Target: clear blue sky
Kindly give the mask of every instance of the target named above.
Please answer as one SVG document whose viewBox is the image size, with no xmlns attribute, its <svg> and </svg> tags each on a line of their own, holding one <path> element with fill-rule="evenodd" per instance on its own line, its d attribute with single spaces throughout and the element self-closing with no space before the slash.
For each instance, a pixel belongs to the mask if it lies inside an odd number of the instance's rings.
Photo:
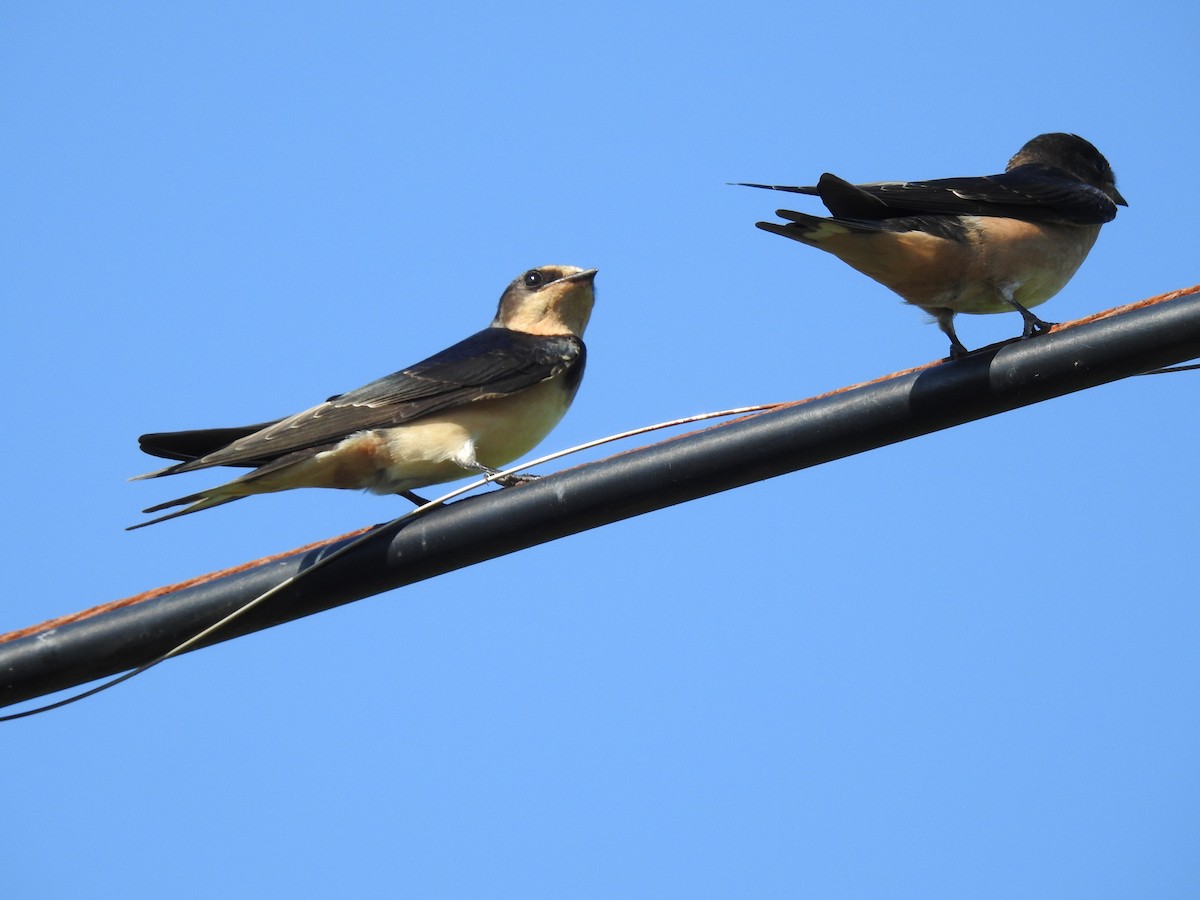
<svg viewBox="0 0 1200 900">
<path fill-rule="evenodd" d="M 702 410 L 811 395 L 943 356 L 947 342 L 921 313 L 830 257 L 754 229 L 778 199 L 726 181 L 809 182 L 826 170 L 860 181 L 997 172 L 1023 142 L 1042 131 L 1077 131 L 1108 155 L 1129 203 L 1043 317 L 1063 321 L 1200 281 L 1195 225 L 1186 208 L 1196 177 L 1199 14 L 1194 3 L 1088 4 L 696 4 L 319 4 L 12 2 L 0 9 L 0 157 L 5 175 L 0 247 L 7 394 L 2 632 L 399 515 L 402 500 L 314 490 L 249 500 L 130 534 L 141 507 L 217 481 L 213 472 L 166 482 L 125 482 L 151 466 L 134 440 L 142 431 L 238 424 L 286 414 L 424 357 L 487 323 L 503 285 L 529 266 L 560 263 L 600 268 L 587 376 L 575 406 L 542 450 Z M 1200 893 L 1200 606 L 1197 602 L 1197 376 L 1126 381 L 557 542 L 182 658 L 87 702 L 0 728 L 4 772 L 0 865 L 7 895 L 76 898 L 239 897 L 1193 897 Z M 960 317 L 959 335 L 972 347 L 1016 334 L 1018 317 Z"/>
</svg>

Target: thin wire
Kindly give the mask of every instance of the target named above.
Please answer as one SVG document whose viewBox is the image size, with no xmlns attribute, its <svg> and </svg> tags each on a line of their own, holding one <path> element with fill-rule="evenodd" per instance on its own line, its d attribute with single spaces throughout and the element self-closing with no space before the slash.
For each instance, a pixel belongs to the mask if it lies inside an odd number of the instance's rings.
<svg viewBox="0 0 1200 900">
<path fill-rule="evenodd" d="M 388 522 L 378 525 L 307 568 L 290 576 L 158 657 L 95 687 L 50 704 L 16 713 L 0 716 L 0 722 L 12 721 L 57 709 L 114 687 L 189 649 L 238 618 L 313 572 L 337 559 L 374 537 L 383 529 L 412 520 L 464 494 L 530 468 L 599 446 L 662 429 L 689 424 L 709 419 L 763 412 L 778 407 L 780 403 L 770 403 L 699 414 L 626 431 L 593 440 L 489 474 L 433 500 L 425 503 Z"/>
</svg>

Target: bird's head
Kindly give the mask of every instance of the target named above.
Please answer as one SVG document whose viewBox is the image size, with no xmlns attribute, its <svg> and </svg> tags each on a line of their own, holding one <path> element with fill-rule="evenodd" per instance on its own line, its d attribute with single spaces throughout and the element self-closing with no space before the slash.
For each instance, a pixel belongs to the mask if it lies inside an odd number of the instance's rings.
<svg viewBox="0 0 1200 900">
<path fill-rule="evenodd" d="M 1041 134 L 1026 143 L 1010 161 L 1007 167 L 1009 171 L 1023 164 L 1041 164 L 1061 170 L 1102 191 L 1118 206 L 1128 205 L 1115 186 L 1115 175 L 1107 159 L 1088 141 L 1074 134 L 1058 133 Z"/>
<path fill-rule="evenodd" d="M 538 335 L 557 335 L 570 334 L 581 338 L 588 323 L 594 303 L 594 291 L 593 280 L 598 270 L 566 266 L 549 265 L 528 270 L 512 282 L 502 294 L 493 326 Z"/>
</svg>

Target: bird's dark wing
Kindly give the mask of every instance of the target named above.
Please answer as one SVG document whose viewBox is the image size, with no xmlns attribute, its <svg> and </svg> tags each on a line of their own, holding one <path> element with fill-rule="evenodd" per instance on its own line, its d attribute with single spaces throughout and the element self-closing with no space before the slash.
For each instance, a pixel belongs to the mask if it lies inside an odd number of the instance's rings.
<svg viewBox="0 0 1200 900">
<path fill-rule="evenodd" d="M 833 215 L 839 218 L 866 220 L 925 215 L 979 215 L 1015 218 L 1036 222 L 1052 222 L 1084 225 L 1105 223 L 1115 218 L 1118 205 L 1104 192 L 1057 169 L 1039 164 L 1027 164 L 1001 174 L 977 177 L 952 178 L 915 182 L 886 182 L 855 185 L 826 172 L 816 186 L 794 186 L 746 185 L 819 196 Z"/>
<path fill-rule="evenodd" d="M 582 341 L 571 335 L 540 336 L 492 326 L 415 365 L 338 396 L 308 410 L 268 425 L 201 457 L 155 474 L 167 474 L 220 465 L 257 465 L 295 451 L 325 446 L 358 431 L 389 427 L 475 401 L 512 394 L 568 370 L 580 375 L 586 352 Z M 163 435 L 154 435 L 156 447 L 172 447 Z"/>
<path fill-rule="evenodd" d="M 1103 191 L 1049 167 L 1031 164 L 992 176 L 941 179 L 922 182 L 900 182 L 852 185 L 827 173 L 816 188 L 833 215 L 850 218 L 877 218 L 914 215 L 985 215 L 1015 218 L 1031 221 L 1076 224 L 1102 224 L 1115 218 L 1117 206 Z"/>
</svg>

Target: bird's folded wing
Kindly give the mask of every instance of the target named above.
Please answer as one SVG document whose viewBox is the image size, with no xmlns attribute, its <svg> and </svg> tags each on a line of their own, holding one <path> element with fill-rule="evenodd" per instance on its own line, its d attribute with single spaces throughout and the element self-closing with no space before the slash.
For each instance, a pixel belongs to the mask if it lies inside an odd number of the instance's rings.
<svg viewBox="0 0 1200 900">
<path fill-rule="evenodd" d="M 235 439 L 196 458 L 183 455 L 203 442 L 206 431 L 175 433 L 191 436 L 172 443 L 172 434 L 143 435 L 142 448 L 158 456 L 193 459 L 167 471 L 178 472 L 221 465 L 239 466 L 259 465 L 293 451 L 327 445 L 358 431 L 389 427 L 471 402 L 515 393 L 583 363 L 585 350 L 581 341 L 571 335 L 541 336 L 490 327 L 417 364 L 329 400 L 307 410 L 246 434 L 244 429 L 211 429 L 207 433 L 232 432 Z"/>
<path fill-rule="evenodd" d="M 979 177 L 954 178 L 917 182 L 889 182 L 874 184 L 835 186 L 823 179 L 819 193 L 835 215 L 847 215 L 847 211 L 840 211 L 840 194 L 847 187 L 863 194 L 869 194 L 886 209 L 889 216 L 932 214 L 1002 216 L 1037 222 L 1053 222 L 1084 225 L 1106 223 L 1115 217 L 1118 207 L 1103 191 L 1044 166 L 1026 165 L 1002 174 Z M 856 204 L 851 216 L 862 216 L 861 204 Z"/>
</svg>

